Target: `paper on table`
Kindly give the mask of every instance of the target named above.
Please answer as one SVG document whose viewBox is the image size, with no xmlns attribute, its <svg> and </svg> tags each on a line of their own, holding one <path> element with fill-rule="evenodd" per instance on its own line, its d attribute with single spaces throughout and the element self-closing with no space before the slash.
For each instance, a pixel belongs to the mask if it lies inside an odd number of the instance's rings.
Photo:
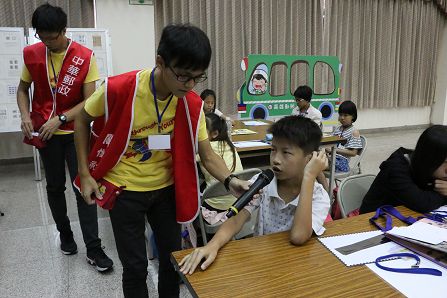
<svg viewBox="0 0 447 298">
<path fill-rule="evenodd" d="M 389 242 L 365 249 L 346 255 L 342 254 L 335 249 L 364 240 L 380 235 L 382 231 L 369 231 L 371 232 L 366 232 L 336 236 L 326 237 L 320 237 L 319 241 L 347 266 L 359 265 L 373 262 L 381 256 L 400 252 L 405 249 L 393 242 Z"/>
<path fill-rule="evenodd" d="M 268 146 L 268 144 L 264 142 L 260 141 L 241 141 L 237 142 L 233 142 L 234 146 L 237 148 L 255 147 L 266 146 Z"/>
<path fill-rule="evenodd" d="M 234 135 L 243 135 L 252 134 L 256 134 L 256 132 L 248 129 L 234 129 L 231 133 L 232 137 Z"/>
<path fill-rule="evenodd" d="M 441 207 L 435 210 L 433 210 L 433 212 L 438 211 L 447 211 L 447 205 L 443 206 L 441 206 Z"/>
<path fill-rule="evenodd" d="M 391 230 L 386 233 L 393 235 L 401 236 L 405 237 L 425 242 L 432 244 L 438 244 L 444 241 L 447 241 L 447 230 L 427 223 L 419 221 L 409 226 L 399 227 L 395 227 Z"/>
<path fill-rule="evenodd" d="M 440 266 L 422 257 L 421 258 L 420 267 L 439 269 L 442 273 L 442 276 L 437 276 L 421 274 L 414 274 L 391 272 L 380 269 L 374 264 L 367 264 L 366 266 L 375 273 L 404 295 L 408 297 L 445 297 L 447 290 L 447 269 Z M 409 268 L 415 263 L 415 259 L 407 258 L 405 259 L 398 259 L 387 261 L 385 266 L 396 268 Z"/>
<path fill-rule="evenodd" d="M 260 121 L 253 120 L 249 121 L 241 121 L 247 126 L 254 126 L 269 125 L 269 123 L 267 123 Z"/>
</svg>

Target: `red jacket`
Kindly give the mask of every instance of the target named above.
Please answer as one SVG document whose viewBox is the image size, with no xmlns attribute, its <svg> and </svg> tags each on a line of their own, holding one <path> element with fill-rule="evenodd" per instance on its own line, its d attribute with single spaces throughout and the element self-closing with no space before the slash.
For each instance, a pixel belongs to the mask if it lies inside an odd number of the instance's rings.
<svg viewBox="0 0 447 298">
<path fill-rule="evenodd" d="M 89 168 L 92 176 L 96 181 L 101 178 L 120 161 L 121 156 L 125 153 L 130 139 L 133 121 L 133 111 L 138 81 L 139 70 L 131 72 L 108 78 L 106 82 L 106 110 L 103 118 L 95 120 L 94 127 L 94 133 L 97 137 L 89 156 Z M 198 214 L 200 203 L 197 167 L 195 158 L 198 146 L 198 140 L 199 122 L 202 109 L 202 101 L 196 93 L 192 91 L 187 93 L 185 97 L 178 99 L 175 117 L 175 123 L 171 145 L 176 201 L 176 218 L 179 223 L 185 223 L 193 221 Z M 79 176 L 74 183 L 80 189 Z"/>
<path fill-rule="evenodd" d="M 47 61 L 48 52 L 46 47 L 42 42 L 26 47 L 23 52 L 25 64 L 32 77 L 34 84 L 34 88 L 32 100 L 32 107 L 31 118 L 37 127 L 33 127 L 36 130 L 54 115 L 59 115 L 72 108 L 83 100 L 82 88 L 85 79 L 89 71 L 91 59 L 93 52 L 89 49 L 71 40 L 63 61 L 63 63 L 58 77 L 55 98 L 53 96 L 49 79 Z M 58 129 L 72 131 L 74 127 L 73 120 L 63 125 Z"/>
</svg>

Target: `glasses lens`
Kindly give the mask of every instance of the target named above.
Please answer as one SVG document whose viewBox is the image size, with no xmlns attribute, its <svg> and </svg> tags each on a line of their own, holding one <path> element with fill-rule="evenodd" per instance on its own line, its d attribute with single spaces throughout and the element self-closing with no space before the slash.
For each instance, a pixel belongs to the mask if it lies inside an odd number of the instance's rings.
<svg viewBox="0 0 447 298">
<path fill-rule="evenodd" d="M 181 82 L 187 82 L 191 80 L 192 78 L 188 76 L 183 76 L 179 75 L 181 76 L 177 76 L 177 80 Z"/>
<path fill-rule="evenodd" d="M 173 73 L 176 77 L 179 82 L 186 83 L 192 80 L 194 80 L 195 83 L 199 83 L 205 81 L 207 78 L 208 77 L 204 74 L 197 77 L 193 77 L 184 75 L 178 75 L 171 66 L 168 66 Z"/>
</svg>

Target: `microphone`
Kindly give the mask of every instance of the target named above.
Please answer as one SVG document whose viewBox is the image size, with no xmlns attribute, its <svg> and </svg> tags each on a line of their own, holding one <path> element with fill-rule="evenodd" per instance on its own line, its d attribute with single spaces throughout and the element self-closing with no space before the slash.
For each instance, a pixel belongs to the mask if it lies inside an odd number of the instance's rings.
<svg viewBox="0 0 447 298">
<path fill-rule="evenodd" d="M 255 194 L 261 189 L 270 183 L 274 176 L 272 169 L 268 169 L 261 172 L 256 180 L 245 193 L 240 196 L 236 201 L 228 210 L 226 216 L 229 218 L 235 215 L 243 208 L 247 205 Z"/>
</svg>

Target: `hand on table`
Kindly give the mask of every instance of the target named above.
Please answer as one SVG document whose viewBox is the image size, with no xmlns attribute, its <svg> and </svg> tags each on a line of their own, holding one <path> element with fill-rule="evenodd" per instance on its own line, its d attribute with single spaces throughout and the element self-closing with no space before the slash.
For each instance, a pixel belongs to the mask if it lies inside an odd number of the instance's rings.
<svg viewBox="0 0 447 298">
<path fill-rule="evenodd" d="M 206 270 L 214 261 L 217 255 L 218 249 L 213 248 L 212 245 L 209 244 L 203 247 L 197 248 L 190 254 L 189 254 L 182 259 L 179 264 L 180 272 L 184 274 L 192 274 L 203 259 L 206 259 L 200 267 L 202 270 Z"/>
</svg>

